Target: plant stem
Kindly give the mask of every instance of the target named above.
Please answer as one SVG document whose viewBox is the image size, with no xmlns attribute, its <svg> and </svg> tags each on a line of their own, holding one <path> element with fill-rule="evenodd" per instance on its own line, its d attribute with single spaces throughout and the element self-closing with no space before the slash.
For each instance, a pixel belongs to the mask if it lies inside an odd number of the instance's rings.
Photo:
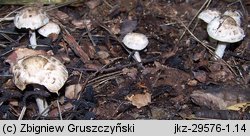
<svg viewBox="0 0 250 136">
<path fill-rule="evenodd" d="M 41 115 L 46 116 L 48 115 L 48 110 L 46 109 L 48 106 L 47 101 L 45 99 L 37 97 L 36 100 L 37 105 L 39 110 L 39 114 L 43 114 Z M 45 112 L 43 111 L 46 110 Z"/>
<path fill-rule="evenodd" d="M 222 58 L 224 54 L 226 47 L 227 43 L 223 42 L 219 42 L 215 51 L 216 56 L 214 57 L 216 61 L 217 60 L 219 59 L 217 58 Z"/>
<path fill-rule="evenodd" d="M 141 61 L 140 55 L 138 51 L 135 51 L 134 55 L 134 59 L 140 63 Z"/>
<path fill-rule="evenodd" d="M 34 49 L 36 48 L 37 44 L 36 39 L 36 35 L 35 31 L 31 30 L 30 31 L 30 40 L 29 38 L 30 42 L 30 46 Z"/>
</svg>

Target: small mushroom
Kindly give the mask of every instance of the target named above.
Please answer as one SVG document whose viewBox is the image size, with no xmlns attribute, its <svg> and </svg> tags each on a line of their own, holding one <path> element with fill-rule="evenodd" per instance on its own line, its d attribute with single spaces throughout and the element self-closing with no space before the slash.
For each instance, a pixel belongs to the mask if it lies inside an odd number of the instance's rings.
<svg viewBox="0 0 250 136">
<path fill-rule="evenodd" d="M 222 58 L 224 54 L 225 49 L 228 44 L 229 43 L 233 43 L 241 41 L 245 36 L 244 31 L 237 23 L 232 17 L 226 15 L 222 15 L 224 16 L 217 17 L 210 22 L 207 27 L 207 31 L 210 37 L 218 41 L 219 41 L 215 53 L 216 54 L 215 59 L 219 59 L 216 57 Z"/>
<path fill-rule="evenodd" d="M 50 21 L 50 22 L 45 25 L 38 30 L 38 33 L 45 37 L 48 37 L 52 39 L 52 41 L 56 40 L 60 32 L 60 28 L 58 24 L 55 23 Z"/>
<path fill-rule="evenodd" d="M 38 87 L 34 84 L 38 84 L 43 86 L 47 88 L 50 92 L 59 94 L 58 93 L 58 91 L 62 88 L 66 81 L 68 77 L 68 73 L 66 68 L 59 60 L 55 58 L 50 56 L 40 55 L 33 55 L 35 56 L 31 56 L 25 57 L 17 61 L 18 62 L 11 67 L 11 72 L 12 72 L 14 76 L 13 81 L 16 86 L 21 90 L 24 90 L 28 84 L 34 85 L 34 87 Z M 40 115 L 47 107 L 47 102 L 45 101 L 41 98 L 37 97 L 36 100 L 39 110 Z M 47 113 L 46 113 L 42 115 L 47 115 Z"/>
<path fill-rule="evenodd" d="M 36 7 L 27 7 L 18 12 L 15 16 L 14 21 L 15 26 L 19 29 L 23 28 L 28 29 L 29 29 L 30 33 L 30 45 L 32 48 L 36 48 L 37 47 L 36 36 L 35 30 L 43 26 L 49 22 L 49 19 L 46 13 L 47 12 L 44 12 L 42 8 Z"/>
<path fill-rule="evenodd" d="M 203 21 L 207 23 L 211 22 L 214 18 L 218 17 L 222 14 L 220 12 L 216 10 L 206 9 L 207 10 L 203 10 L 198 16 L 198 18 L 203 20 Z"/>
<path fill-rule="evenodd" d="M 134 53 L 134 57 L 137 62 L 141 62 L 141 60 L 139 52 L 140 51 L 147 47 L 148 43 L 149 43 L 148 39 L 144 34 L 138 33 L 129 33 L 127 34 L 126 34 L 122 41 L 125 45 L 126 47 L 135 51 Z"/>
</svg>

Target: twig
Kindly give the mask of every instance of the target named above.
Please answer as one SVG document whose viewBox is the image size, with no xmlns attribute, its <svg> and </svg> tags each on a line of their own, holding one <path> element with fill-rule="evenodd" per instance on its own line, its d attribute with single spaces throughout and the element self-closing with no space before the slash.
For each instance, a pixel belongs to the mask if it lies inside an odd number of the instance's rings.
<svg viewBox="0 0 250 136">
<path fill-rule="evenodd" d="M 18 34 L 17 32 L 13 32 L 9 31 L 0 30 L 0 33 L 11 34 L 19 35 Z"/>
<path fill-rule="evenodd" d="M 246 82 L 246 81 L 240 69 L 237 65 L 235 59 L 233 58 L 232 60 L 234 64 L 234 66 L 237 70 L 240 76 L 243 80 L 243 82 L 247 83 Z"/>
<path fill-rule="evenodd" d="M 15 50 L 15 48 L 11 48 L 11 49 L 3 53 L 1 53 L 0 58 L 10 53 Z"/>
<path fill-rule="evenodd" d="M 115 75 L 120 73 L 120 71 L 115 71 L 117 72 L 114 72 L 102 75 L 103 76 L 99 76 L 95 78 L 88 81 L 88 83 L 94 82 L 95 80 L 99 80 L 99 79 L 111 76 Z"/>
<path fill-rule="evenodd" d="M 87 77 L 88 78 L 84 81 L 82 86 L 83 86 L 80 92 L 81 93 L 78 93 L 77 101 L 78 100 L 79 100 L 83 92 L 83 91 L 87 85 L 90 79 L 96 76 L 98 73 L 109 65 L 113 63 L 115 60 L 103 66 L 98 70 L 94 73 Z M 72 108 L 75 109 L 75 108 L 76 107 Z"/>
<path fill-rule="evenodd" d="M 122 44 L 122 47 L 129 53 L 127 54 L 131 54 L 131 51 L 128 50 L 118 37 L 111 32 L 104 24 L 98 23 L 100 27 L 101 27 L 107 31 L 108 31 L 110 35 L 116 39 L 116 41 L 118 41 L 121 46 Z"/>
<path fill-rule="evenodd" d="M 94 30 L 96 28 L 91 28 L 91 29 L 87 31 L 82 33 L 80 38 L 77 43 L 80 44 L 81 40 L 82 40 L 84 35 L 88 34 L 88 32 L 90 32 Z"/>
<path fill-rule="evenodd" d="M 0 47 L 5 48 L 8 46 L 4 44 L 2 44 L 0 43 Z"/>
<path fill-rule="evenodd" d="M 59 114 L 60 120 L 64 120 L 62 118 L 61 110 L 59 102 L 58 98 L 59 99 L 58 97 L 57 100 L 56 100 Z"/>
<path fill-rule="evenodd" d="M 85 25 L 86 29 L 88 34 L 88 36 L 90 39 L 94 47 L 97 47 L 95 42 L 94 41 L 89 29 L 88 28 L 86 24 Z"/>
<path fill-rule="evenodd" d="M 11 42 L 13 42 L 17 44 L 19 44 L 17 42 L 10 37 L 4 33 L 0 33 L 4 38 Z"/>
<path fill-rule="evenodd" d="M 14 17 L 3 17 L 5 18 L 0 18 L 0 21 L 13 21 L 14 19 Z"/>
<path fill-rule="evenodd" d="M 104 69 L 100 72 L 108 72 L 120 70 L 124 68 L 133 66 L 138 65 L 138 62 L 133 62 L 135 63 L 132 63 L 125 65 L 113 67 L 105 69 Z M 152 62 L 158 59 L 160 59 L 159 55 L 158 57 L 150 58 L 152 59 L 142 60 L 141 64 L 142 63 L 147 63 Z"/>
<path fill-rule="evenodd" d="M 64 3 L 60 4 L 53 6 L 55 5 L 51 6 L 48 6 L 46 10 L 45 8 L 45 11 L 49 11 L 65 6 L 76 2 L 83 1 L 81 0 L 70 0 L 72 1 L 68 1 Z"/>
<path fill-rule="evenodd" d="M 92 82 L 94 83 L 88 83 L 91 84 L 98 84 L 93 87 L 96 87 L 108 81 L 116 78 L 120 76 L 121 75 L 122 75 L 121 71 L 120 73 L 106 78 L 98 81 Z"/>
<path fill-rule="evenodd" d="M 113 9 L 113 6 L 110 4 L 105 0 L 103 0 L 104 3 L 112 9 Z"/>
<path fill-rule="evenodd" d="M 11 12 L 5 16 L 3 17 L 5 18 L 1 18 L 0 21 L 0 22 L 5 21 L 5 19 L 9 17 L 10 15 L 19 10 L 23 8 L 25 6 L 21 6 L 23 7 L 20 7 Z"/>
<path fill-rule="evenodd" d="M 18 120 L 22 120 L 25 114 L 27 106 L 26 108 L 26 104 L 25 104 L 22 109 L 20 114 Z"/>
</svg>

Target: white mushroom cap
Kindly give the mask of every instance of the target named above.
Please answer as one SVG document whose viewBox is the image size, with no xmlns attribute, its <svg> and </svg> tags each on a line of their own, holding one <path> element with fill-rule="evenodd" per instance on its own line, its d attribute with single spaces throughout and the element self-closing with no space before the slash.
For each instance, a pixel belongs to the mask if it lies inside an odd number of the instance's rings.
<svg viewBox="0 0 250 136">
<path fill-rule="evenodd" d="M 242 13 L 240 11 L 236 10 L 236 11 L 229 10 L 227 11 L 222 15 L 226 15 L 231 17 L 236 21 L 237 25 L 241 26 L 239 25 L 241 25 L 241 21 Z"/>
<path fill-rule="evenodd" d="M 37 84 L 45 86 L 50 92 L 57 93 L 64 84 L 66 81 L 68 77 L 68 73 L 66 68 L 65 67 L 60 61 L 53 57 L 49 56 L 39 55 L 34 55 L 36 56 L 31 56 L 25 57 L 17 61 L 17 62 L 11 69 L 14 76 L 13 80 L 15 84 L 20 90 L 24 90 L 28 84 Z"/>
<path fill-rule="evenodd" d="M 49 22 L 49 19 L 46 13 L 46 12 L 43 11 L 42 8 L 34 7 L 28 7 L 26 8 L 25 8 L 18 13 L 16 15 L 14 19 L 14 23 L 16 27 L 20 29 L 23 28 L 34 30 L 37 29 L 46 24 Z"/>
<path fill-rule="evenodd" d="M 38 33 L 45 37 L 47 37 L 51 34 L 57 34 L 57 36 L 60 32 L 60 28 L 59 25 L 55 23 L 50 21 L 50 22 L 45 25 L 38 30 Z"/>
<path fill-rule="evenodd" d="M 147 37 L 143 34 L 139 33 L 128 33 L 123 39 L 122 41 L 126 46 L 127 47 L 133 50 L 142 50 L 147 46 L 149 42 Z"/>
<path fill-rule="evenodd" d="M 220 11 L 207 9 L 203 11 L 198 15 L 198 18 L 203 20 L 203 21 L 207 23 L 211 22 L 214 18 L 218 17 L 222 14 L 219 12 Z"/>
<path fill-rule="evenodd" d="M 207 31 L 210 37 L 211 37 L 216 40 L 223 42 L 232 43 L 240 41 L 245 37 L 244 30 L 239 26 L 238 26 L 236 22 L 232 17 L 228 16 L 221 16 L 216 18 L 209 23 L 207 27 Z"/>
</svg>

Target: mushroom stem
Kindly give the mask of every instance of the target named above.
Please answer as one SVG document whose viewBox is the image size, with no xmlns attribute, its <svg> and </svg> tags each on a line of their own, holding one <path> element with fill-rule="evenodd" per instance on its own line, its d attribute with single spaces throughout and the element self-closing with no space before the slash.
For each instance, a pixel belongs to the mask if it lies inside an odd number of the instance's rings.
<svg viewBox="0 0 250 136">
<path fill-rule="evenodd" d="M 140 55 L 138 51 L 135 51 L 134 54 L 134 59 L 138 62 L 140 63 L 141 62 L 141 58 Z"/>
<path fill-rule="evenodd" d="M 219 59 L 217 58 L 222 58 L 224 54 L 224 52 L 226 48 L 227 43 L 223 42 L 219 42 L 215 51 L 216 57 L 215 55 L 215 60 Z"/>
<path fill-rule="evenodd" d="M 36 35 L 35 31 L 31 30 L 30 31 L 30 40 L 29 38 L 30 42 L 30 45 L 33 49 L 36 48 L 37 44 L 36 39 Z"/>
<path fill-rule="evenodd" d="M 43 114 L 41 115 L 46 116 L 48 115 L 48 110 L 46 109 L 48 106 L 47 101 L 45 99 L 37 97 L 36 100 L 37 105 L 39 110 L 39 114 Z"/>
</svg>

